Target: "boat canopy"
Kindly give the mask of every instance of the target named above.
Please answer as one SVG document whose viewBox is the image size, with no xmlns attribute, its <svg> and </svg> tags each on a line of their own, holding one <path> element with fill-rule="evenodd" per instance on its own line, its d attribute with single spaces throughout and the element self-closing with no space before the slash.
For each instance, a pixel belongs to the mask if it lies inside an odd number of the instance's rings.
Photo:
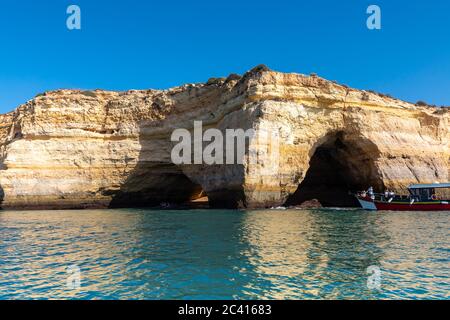
<svg viewBox="0 0 450 320">
<path fill-rule="evenodd" d="M 409 186 L 408 189 L 429 189 L 446 188 L 450 188 L 450 183 L 437 183 L 433 184 L 414 184 Z"/>
</svg>

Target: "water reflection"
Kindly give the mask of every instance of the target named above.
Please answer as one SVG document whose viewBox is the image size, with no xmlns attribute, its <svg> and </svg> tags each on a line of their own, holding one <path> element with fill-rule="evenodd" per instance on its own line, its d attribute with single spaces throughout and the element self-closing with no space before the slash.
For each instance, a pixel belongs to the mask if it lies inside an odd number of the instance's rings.
<svg viewBox="0 0 450 320">
<path fill-rule="evenodd" d="M 240 299 L 365 298 L 448 298 L 449 286 L 449 217 L 447 213 L 370 213 L 359 211 L 316 210 L 210 211 L 156 211 L 131 209 L 119 210 L 0 212 L 0 298 L 13 299 L 23 298 L 42 299 L 66 298 L 89 299 Z M 372 265 L 378 266 L 383 270 L 381 290 L 369 290 L 366 284 L 368 275 L 365 270 Z M 81 268 L 81 289 L 71 291 L 66 285 L 67 276 L 66 269 L 71 264 Z"/>
<path fill-rule="evenodd" d="M 383 248 L 384 255 L 382 263 L 385 281 L 384 285 L 385 289 L 380 295 L 387 298 L 392 295 L 413 299 L 450 298 L 450 269 L 449 212 L 406 212 L 402 214 L 382 214 L 376 227 L 389 237 L 389 242 L 385 242 Z"/>
<path fill-rule="evenodd" d="M 366 270 L 368 266 L 379 265 L 382 258 L 382 252 L 377 245 L 386 238 L 374 225 L 370 215 L 358 213 L 346 212 L 339 213 L 328 211 L 309 211 L 303 210 L 302 212 L 290 211 L 280 211 L 275 213 L 271 211 L 260 212 L 256 215 L 251 215 L 246 219 L 247 227 L 246 239 L 251 245 L 253 257 L 248 260 L 255 266 L 260 275 L 272 283 L 273 290 L 267 293 L 268 297 L 274 297 L 282 299 L 299 297 L 299 293 L 308 298 L 339 298 L 360 297 L 368 294 L 366 286 L 367 277 Z"/>
</svg>

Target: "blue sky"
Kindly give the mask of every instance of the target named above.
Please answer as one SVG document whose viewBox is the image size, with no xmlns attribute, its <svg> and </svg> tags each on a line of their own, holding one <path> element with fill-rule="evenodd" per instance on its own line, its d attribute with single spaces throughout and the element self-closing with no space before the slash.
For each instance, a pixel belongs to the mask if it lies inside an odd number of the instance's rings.
<svg viewBox="0 0 450 320">
<path fill-rule="evenodd" d="M 204 82 L 210 77 L 226 76 L 230 73 L 242 73 L 262 62 L 275 70 L 286 72 L 311 73 L 361 89 L 371 89 L 414 102 L 420 100 L 439 105 L 450 105 L 450 1 L 438 0 L 417 1 L 391 0 L 302 1 L 298 0 L 248 1 L 241 0 L 213 1 L 75 0 L 3 1 L 0 5 L 0 112 L 7 112 L 41 92 L 58 88 L 103 89 L 119 90 L 157 88 L 165 88 L 191 82 Z M 382 29 L 373 31 L 366 29 L 366 10 L 369 4 L 378 4 L 382 11 Z M 71 4 L 78 4 L 82 12 L 82 30 L 69 31 L 66 27 L 66 9 Z"/>
</svg>

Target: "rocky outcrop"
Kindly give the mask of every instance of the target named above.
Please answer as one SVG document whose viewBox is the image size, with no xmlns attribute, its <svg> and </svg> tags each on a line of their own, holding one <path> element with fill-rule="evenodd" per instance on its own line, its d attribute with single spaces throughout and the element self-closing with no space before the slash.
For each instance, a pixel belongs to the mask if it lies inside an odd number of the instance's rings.
<svg viewBox="0 0 450 320">
<path fill-rule="evenodd" d="M 3 208 L 67 208 L 145 206 L 157 205 L 162 202 L 181 203 L 207 195 L 213 207 L 261 207 L 297 204 L 316 198 L 323 205 L 353 205 L 347 191 L 365 188 L 371 185 L 380 190 L 386 188 L 402 193 L 410 183 L 449 181 L 449 114 L 447 109 L 418 106 L 375 93 L 352 89 L 318 77 L 274 72 L 258 66 L 241 77 L 233 75 L 225 79 L 212 79 L 205 84 L 186 85 L 163 91 L 152 90 L 123 92 L 64 90 L 49 92 L 37 97 L 8 114 L 0 116 L 0 183 Z M 238 128 L 275 133 L 280 138 L 275 155 L 258 139 L 250 139 L 242 164 L 193 164 L 175 165 L 171 160 L 171 135 L 174 129 L 185 128 L 192 130 L 194 121 L 202 121 L 204 128 L 216 128 L 224 132 L 227 128 Z"/>
</svg>

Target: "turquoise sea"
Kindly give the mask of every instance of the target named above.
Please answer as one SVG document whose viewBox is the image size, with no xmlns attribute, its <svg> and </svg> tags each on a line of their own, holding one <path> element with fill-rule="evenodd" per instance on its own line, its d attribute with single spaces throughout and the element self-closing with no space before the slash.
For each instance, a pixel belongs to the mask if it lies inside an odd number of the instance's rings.
<svg viewBox="0 0 450 320">
<path fill-rule="evenodd" d="M 141 209 L 122 209 L 118 210 L 50 211 L 0 211 L 0 299 L 440 299 L 450 299 L 450 212 L 369 212 L 358 210 L 259 210 L 255 211 L 211 210 L 162 211 Z"/>
</svg>

